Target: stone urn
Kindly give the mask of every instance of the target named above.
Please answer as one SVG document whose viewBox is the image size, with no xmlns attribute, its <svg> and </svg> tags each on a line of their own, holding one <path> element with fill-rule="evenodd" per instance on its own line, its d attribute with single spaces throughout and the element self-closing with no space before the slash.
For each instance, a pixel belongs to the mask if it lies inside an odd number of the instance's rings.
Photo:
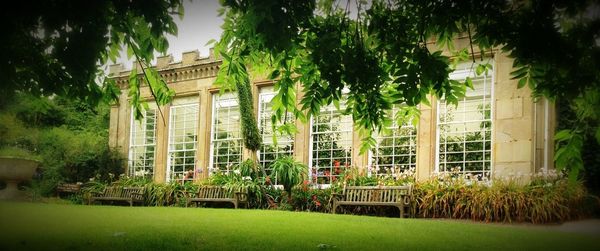
<svg viewBox="0 0 600 251">
<path fill-rule="evenodd" d="M 36 170 L 40 163 L 35 160 L 19 157 L 0 156 L 0 181 L 6 182 L 6 188 L 0 191 L 0 200 L 21 200 L 26 198 L 26 192 L 18 190 L 18 183 L 25 181 L 31 181 L 34 174 L 35 174 Z"/>
</svg>

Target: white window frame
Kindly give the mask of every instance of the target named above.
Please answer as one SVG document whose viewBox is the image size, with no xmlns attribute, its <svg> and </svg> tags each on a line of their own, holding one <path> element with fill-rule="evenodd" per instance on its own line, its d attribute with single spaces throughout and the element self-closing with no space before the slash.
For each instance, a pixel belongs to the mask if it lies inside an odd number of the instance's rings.
<svg viewBox="0 0 600 251">
<path fill-rule="evenodd" d="M 470 174 L 481 180 L 492 179 L 494 168 L 494 161 L 493 156 L 494 148 L 494 144 L 493 140 L 494 136 L 494 91 L 496 68 L 495 61 L 490 58 L 488 62 L 492 65 L 492 68 L 487 76 L 486 73 L 482 73 L 484 80 L 484 91 L 482 99 L 484 105 L 488 99 L 489 99 L 490 111 L 489 119 L 464 120 L 457 122 L 454 124 L 480 122 L 490 122 L 489 130 L 490 134 L 489 143 L 490 141 L 490 148 L 488 151 L 485 147 L 486 140 L 485 135 L 485 131 L 482 131 L 484 134 L 482 143 L 484 147 L 481 151 L 470 151 L 473 152 L 482 152 L 485 158 L 485 152 L 489 152 L 489 161 L 486 159 L 479 161 L 465 161 L 467 152 L 465 151 L 467 142 L 462 140 L 464 156 L 459 173 L 463 175 Z M 437 103 L 436 122 L 436 132 L 435 171 L 436 174 L 451 172 L 452 168 L 446 166 L 445 170 L 440 170 L 441 161 L 440 160 L 441 134 L 440 125 L 441 106 L 444 101 L 439 99 Z M 450 79 L 462 81 L 467 77 L 471 77 L 473 79 L 482 77 L 475 75 L 475 66 L 471 63 L 458 64 L 457 69 L 449 75 Z M 489 169 L 484 167 L 484 169 L 480 171 L 465 171 L 466 164 L 472 162 L 480 162 L 489 163 Z M 489 83 L 490 89 L 489 98 L 487 98 L 485 89 Z M 467 100 L 465 95 L 459 102 L 463 102 Z M 462 113 L 464 118 L 466 111 L 463 109 Z M 442 124 L 452 124 L 452 122 L 445 122 Z M 472 90 L 467 87 L 467 93 Z M 463 134 L 470 132 L 471 131 L 463 131 Z M 477 176 L 478 173 L 482 173 L 482 176 Z M 446 156 L 444 161 L 448 160 Z M 446 110 L 444 114 L 448 114 Z"/>
<path fill-rule="evenodd" d="M 209 175 L 213 174 L 218 168 L 221 172 L 228 173 L 233 171 L 234 166 L 240 164 L 243 159 L 243 151 L 244 151 L 242 135 L 241 126 L 241 118 L 239 102 L 236 95 L 233 93 L 225 93 L 221 95 L 218 93 L 213 93 L 212 96 L 212 112 L 211 117 L 210 148 L 209 171 Z M 218 110 L 217 104 L 222 101 L 235 102 L 235 105 L 231 105 L 230 107 L 237 106 L 238 113 L 237 115 L 239 119 L 240 124 L 238 125 L 239 129 L 239 137 L 235 138 L 216 139 L 216 133 L 217 108 Z M 228 163 L 225 169 L 220 169 L 217 167 L 215 167 L 215 143 L 230 141 L 237 142 L 239 150 L 239 159 L 236 161 L 229 161 L 230 157 L 228 156 Z M 231 116 L 231 112 L 228 110 L 228 116 Z"/>
<path fill-rule="evenodd" d="M 313 164 L 314 156 L 313 158 L 314 144 L 314 134 L 321 134 L 330 133 L 333 131 L 315 133 L 313 131 L 315 120 L 314 116 L 311 116 L 310 120 L 309 139 L 309 157 L 308 168 L 309 178 L 313 184 L 317 187 L 325 188 L 330 186 L 334 178 L 330 178 L 326 183 L 320 184 L 318 182 L 318 177 L 327 177 L 324 175 L 318 175 L 318 169 L 322 168 L 329 169 L 330 173 L 330 177 L 340 178 L 338 174 L 337 176 L 331 173 L 335 170 L 333 164 L 328 167 L 319 167 Z M 353 137 L 354 129 L 353 131 L 354 124 L 351 115 L 345 115 L 341 114 L 345 106 L 346 99 L 342 98 L 340 101 L 340 108 L 339 110 L 332 104 L 326 106 L 322 106 L 318 116 L 322 116 L 326 111 L 331 115 L 335 113 L 340 113 L 340 116 L 350 117 L 350 131 L 345 131 L 337 130 L 336 133 L 348 133 L 350 136 L 350 150 L 348 154 L 345 158 L 349 163 L 348 168 L 351 168 L 354 160 L 352 159 L 353 151 L 355 150 L 353 147 Z M 317 177 L 313 177 L 313 171 L 317 172 Z M 330 155 L 329 160 L 334 160 Z M 330 152 L 333 153 L 333 148 Z M 347 168 L 344 165 L 343 168 Z M 318 149 L 317 152 L 318 155 Z"/>
<path fill-rule="evenodd" d="M 146 130 L 148 122 L 148 110 L 143 110 L 143 117 L 141 121 L 136 121 L 133 111 L 131 114 L 130 121 L 130 136 L 128 156 L 128 175 L 131 177 L 146 177 L 147 174 L 151 174 L 148 176 L 153 176 L 154 172 L 156 157 L 156 129 L 157 109 L 148 109 L 154 111 L 154 115 L 152 116 L 154 120 L 152 132 L 152 137 L 150 137 L 152 143 L 146 143 L 149 141 L 147 137 L 148 130 Z M 154 147 L 153 154 L 151 161 L 151 166 L 146 166 L 145 164 L 148 159 L 144 158 L 143 161 L 141 173 L 137 175 L 136 167 L 134 164 L 134 158 L 137 153 L 135 149 L 141 147 L 144 149 L 142 154 L 145 155 L 148 150 L 148 147 Z M 136 140 L 137 133 L 141 133 L 144 143 L 142 144 L 135 144 Z M 137 128 L 136 123 L 142 123 L 138 125 L 140 125 L 141 131 L 138 131 Z"/>
<path fill-rule="evenodd" d="M 196 101 L 196 103 L 190 103 L 170 106 L 169 123 L 169 137 L 167 153 L 167 161 L 166 180 L 167 182 L 174 181 L 184 182 L 190 180 L 194 180 L 196 177 L 196 170 L 198 138 L 198 133 L 199 105 Z M 193 123 L 193 128 L 195 135 L 195 139 L 192 141 L 177 142 L 177 144 L 181 144 L 185 145 L 193 142 L 193 149 L 174 150 L 172 146 L 175 142 L 174 136 L 175 130 L 182 130 L 184 131 L 189 128 L 184 127 L 183 129 L 177 128 L 173 128 L 174 124 L 174 111 L 180 108 L 191 108 L 195 109 L 194 117 L 192 121 Z M 174 170 L 177 167 L 173 166 L 173 154 L 180 152 L 189 152 L 193 150 L 193 159 L 192 170 L 188 170 L 187 172 L 192 172 L 192 177 L 189 177 L 185 170 L 187 165 L 183 164 L 184 172 L 178 172 Z M 178 173 L 182 175 L 182 177 L 177 177 Z M 187 115 L 183 117 L 187 120 Z M 189 158 L 187 155 L 184 159 Z"/>
<path fill-rule="evenodd" d="M 396 116 L 400 109 L 398 105 L 394 105 L 392 109 L 390 110 L 392 114 L 392 124 L 385 129 L 393 131 L 391 136 L 386 136 L 385 139 L 392 139 L 394 143 L 391 147 L 395 149 L 395 141 L 401 138 L 409 138 L 409 145 L 398 145 L 398 147 L 409 147 L 409 154 L 396 154 L 395 152 L 391 155 L 387 155 L 384 157 L 392 157 L 392 163 L 384 165 L 391 175 L 397 174 L 400 172 L 410 170 L 416 170 L 417 156 L 418 135 L 417 128 L 411 123 L 398 126 Z M 388 175 L 385 173 L 380 173 L 379 171 L 381 167 L 379 167 L 376 160 L 379 156 L 373 151 L 377 151 L 380 147 L 381 135 L 377 134 L 374 137 L 377 143 L 373 149 L 369 151 L 368 162 L 368 176 L 383 176 Z M 409 163 L 396 163 L 396 159 L 404 156 L 409 158 Z M 412 131 L 409 135 L 400 134 L 401 129 L 408 129 Z M 408 166 L 408 168 L 395 168 L 398 166 Z M 411 161 L 414 157 L 414 162 Z"/>
<path fill-rule="evenodd" d="M 294 137 L 286 135 L 280 136 L 277 139 L 277 145 L 274 145 L 272 141 L 265 139 L 265 130 L 275 135 L 275 132 L 272 132 L 272 128 L 262 128 L 263 124 L 263 119 L 269 119 L 270 120 L 272 112 L 268 114 L 263 114 L 264 110 L 263 104 L 270 103 L 272 99 L 277 93 L 269 87 L 265 87 L 260 89 L 259 93 L 258 102 L 258 126 L 262 139 L 263 143 L 261 147 L 257 152 L 257 157 L 259 165 L 263 165 L 266 173 L 270 176 L 270 168 L 264 165 L 272 163 L 276 158 L 287 156 L 293 156 L 295 148 L 294 143 Z M 275 155 L 275 159 L 265 161 L 263 159 L 262 148 L 268 145 L 272 146 L 276 148 L 275 152 L 271 153 Z M 288 151 L 279 151 L 279 146 L 291 146 L 291 149 Z M 291 113 L 288 113 L 288 119 L 295 123 L 295 119 Z M 271 177 L 271 181 L 275 184 L 277 184 L 276 178 Z M 266 116 L 269 115 L 267 118 L 263 118 L 263 116 Z"/>
</svg>

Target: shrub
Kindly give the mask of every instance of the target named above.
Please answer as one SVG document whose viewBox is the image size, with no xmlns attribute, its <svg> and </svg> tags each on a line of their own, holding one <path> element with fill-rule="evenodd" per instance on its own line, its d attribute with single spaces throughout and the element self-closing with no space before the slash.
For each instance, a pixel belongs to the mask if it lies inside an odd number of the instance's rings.
<svg viewBox="0 0 600 251">
<path fill-rule="evenodd" d="M 40 154 L 44 168 L 43 179 L 40 184 L 41 194 L 45 195 L 52 194 L 58 183 L 63 182 L 69 182 L 71 183 L 88 181 L 91 178 L 104 181 L 110 181 L 121 174 L 124 170 L 125 159 L 115 150 L 109 149 L 105 138 L 91 132 L 76 132 L 60 127 L 44 130 L 41 134 L 38 144 Z"/>
<path fill-rule="evenodd" d="M 178 182 L 170 182 L 161 184 L 155 183 L 151 183 L 146 186 L 146 199 L 145 204 L 151 206 L 185 206 L 186 198 L 196 190 L 197 186 L 191 182 L 189 182 L 182 184 Z"/>
<path fill-rule="evenodd" d="M 573 183 L 564 178 L 552 177 L 536 177 L 530 182 L 524 185 L 522 181 L 517 179 L 497 179 L 492 182 L 484 182 L 464 176 L 443 175 L 424 182 L 417 183 L 414 190 L 417 199 L 416 208 L 417 216 L 425 218 L 443 218 L 466 219 L 489 222 L 523 222 L 540 223 L 559 222 L 579 218 L 590 213 L 580 209 L 590 197 L 581 182 Z"/>
<path fill-rule="evenodd" d="M 331 198 L 334 188 L 315 189 L 310 187 L 308 180 L 305 180 L 301 186 L 294 187 L 293 195 L 292 197 L 291 204 L 296 211 L 302 211 L 321 212 L 325 213 L 330 211 L 331 207 Z"/>
<path fill-rule="evenodd" d="M 43 171 L 42 179 L 38 181 L 31 188 L 35 194 L 52 195 L 58 183 L 63 182 L 85 182 L 92 178 L 110 181 L 110 175 L 117 176 L 124 171 L 124 158 L 117 152 L 108 148 L 108 121 L 110 109 L 106 103 L 94 108 L 82 102 L 65 100 L 58 98 L 35 97 L 25 94 L 20 94 L 15 97 L 14 103 L 7 104 L 0 112 L 0 154 L 32 158 L 40 160 Z"/>
<path fill-rule="evenodd" d="M 204 184 L 224 186 L 231 191 L 238 191 L 242 189 L 248 190 L 249 207 L 260 207 L 266 194 L 264 186 L 264 180 L 257 177 L 257 164 L 252 160 L 247 160 L 236 166 L 232 172 L 228 173 L 223 173 L 219 170 L 214 171 L 204 183 Z"/>
<path fill-rule="evenodd" d="M 242 177 L 249 177 L 253 179 L 254 180 L 258 178 L 258 172 L 259 168 L 257 162 L 254 160 L 250 159 L 246 159 L 246 160 L 242 162 L 235 168 L 233 169 L 238 169 Z"/>
<path fill-rule="evenodd" d="M 354 167 L 346 169 L 342 174 L 340 180 L 332 185 L 341 190 L 344 184 L 350 186 L 371 186 L 382 185 L 391 186 L 411 184 L 415 182 L 415 176 L 414 169 L 403 170 L 399 168 L 392 170 L 388 170 L 388 172 L 384 174 L 374 175 L 369 175 L 362 169 Z"/>
<path fill-rule="evenodd" d="M 291 201 L 292 197 L 292 188 L 297 185 L 301 184 L 302 181 L 305 180 L 308 167 L 304 164 L 295 160 L 291 157 L 283 157 L 275 160 L 271 165 L 272 170 L 271 173 L 275 175 L 277 182 L 283 186 L 288 195 L 288 200 Z"/>
<path fill-rule="evenodd" d="M 91 192 L 101 192 L 106 186 L 131 187 L 145 187 L 145 192 L 144 196 L 145 200 L 144 204 L 147 206 L 185 206 L 186 199 L 191 194 L 197 190 L 198 184 L 187 182 L 183 184 L 178 182 L 162 183 L 153 183 L 151 180 L 143 178 L 129 178 L 122 175 L 119 180 L 113 182 L 100 180 L 93 180 L 86 183 L 82 189 L 83 200 L 88 201 L 91 195 Z"/>
<path fill-rule="evenodd" d="M 570 183 L 567 179 L 554 175 L 534 177 L 531 181 L 525 184 L 518 179 L 496 180 L 492 183 L 475 179 L 467 175 L 442 174 L 430 180 L 416 183 L 414 190 L 416 216 L 424 218 L 441 218 L 464 219 L 491 222 L 524 222 L 539 223 L 560 222 L 587 216 L 599 207 L 600 200 L 586 192 L 582 182 Z M 324 189 L 314 189 L 307 179 L 299 186 L 294 186 L 291 198 L 283 199 L 289 193 L 271 186 L 265 186 L 262 180 L 253 180 L 247 176 L 242 176 L 238 169 L 228 174 L 217 172 L 211 175 L 209 179 L 199 184 L 188 182 L 182 184 L 177 182 L 157 184 L 145 179 L 135 179 L 124 177 L 111 184 L 121 186 L 146 186 L 146 206 L 184 206 L 186 199 L 202 185 L 220 185 L 236 190 L 243 187 L 248 189 L 251 208 L 264 208 L 295 211 L 330 212 L 332 193 L 340 190 L 343 185 L 338 184 Z M 393 207 L 349 206 L 340 209 L 348 213 L 397 217 L 397 209 Z M 353 176 L 348 175 L 346 182 L 351 185 L 382 184 L 388 178 L 382 177 L 368 177 L 363 174 Z M 84 200 L 88 200 L 90 191 L 100 191 L 111 182 L 94 180 L 87 183 L 83 188 Z M 397 183 L 405 184 L 402 178 Z"/>
</svg>

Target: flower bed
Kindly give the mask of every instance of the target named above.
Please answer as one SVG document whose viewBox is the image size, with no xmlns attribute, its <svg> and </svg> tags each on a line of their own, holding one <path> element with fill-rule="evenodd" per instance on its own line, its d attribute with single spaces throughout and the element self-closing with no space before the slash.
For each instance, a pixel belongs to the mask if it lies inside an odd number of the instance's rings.
<svg viewBox="0 0 600 251">
<path fill-rule="evenodd" d="M 157 184 L 142 180 L 130 179 L 123 177 L 116 183 L 125 186 L 146 186 L 146 206 L 183 206 L 186 197 L 200 185 L 221 185 L 234 189 L 242 186 L 248 189 L 250 198 L 250 208 L 330 213 L 331 208 L 331 193 L 340 192 L 344 185 L 358 186 L 381 185 L 397 185 L 414 184 L 415 206 L 413 210 L 417 218 L 441 218 L 464 219 L 489 222 L 520 222 L 543 223 L 560 222 L 589 216 L 593 211 L 599 208 L 600 202 L 598 198 L 587 193 L 582 182 L 570 182 L 565 178 L 555 173 L 541 174 L 528 178 L 530 182 L 524 182 L 522 178 L 496 179 L 492 182 L 472 176 L 449 173 L 433 177 L 425 182 L 414 182 L 414 173 L 410 170 L 378 176 L 369 176 L 354 167 L 345 171 L 340 177 L 339 181 L 324 189 L 319 189 L 308 180 L 293 188 L 291 199 L 284 190 L 265 183 L 263 178 L 257 178 L 255 174 L 237 171 L 226 174 L 217 172 L 201 183 L 177 183 Z M 344 213 L 395 217 L 398 209 L 392 207 L 349 206 L 342 209 Z M 100 190 L 105 184 L 95 182 L 86 186 L 83 191 Z"/>
<path fill-rule="evenodd" d="M 417 199 L 416 212 L 418 217 L 427 218 L 443 218 L 466 219 L 489 222 L 524 222 L 539 223 L 560 222 L 583 217 L 591 213 L 590 207 L 598 206 L 598 198 L 588 194 L 581 182 L 571 182 L 563 178 L 537 178 L 526 184 L 522 184 L 516 180 L 494 180 L 494 182 L 483 182 L 463 177 L 453 177 L 447 176 L 433 179 L 415 184 L 415 194 Z"/>
</svg>

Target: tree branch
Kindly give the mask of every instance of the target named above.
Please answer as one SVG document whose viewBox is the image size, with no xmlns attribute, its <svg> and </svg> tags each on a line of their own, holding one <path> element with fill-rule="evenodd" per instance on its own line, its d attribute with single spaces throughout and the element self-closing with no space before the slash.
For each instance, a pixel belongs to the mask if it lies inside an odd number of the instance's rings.
<svg viewBox="0 0 600 251">
<path fill-rule="evenodd" d="M 472 37 L 470 26 L 470 19 L 468 19 L 467 24 L 467 29 L 469 40 L 470 47 L 471 51 L 471 54 L 473 62 L 474 63 L 476 62 L 474 52 Z"/>
<path fill-rule="evenodd" d="M 150 90 L 155 102 L 157 106 L 163 122 L 163 125 L 166 126 L 166 120 L 158 102 L 158 100 L 155 92 L 152 86 L 150 83 L 149 79 L 145 70 L 143 62 L 141 61 L 136 48 L 133 45 L 129 39 L 127 39 L 127 42 L 132 49 L 136 58 L 136 60 L 142 69 L 142 72 Z"/>
</svg>

